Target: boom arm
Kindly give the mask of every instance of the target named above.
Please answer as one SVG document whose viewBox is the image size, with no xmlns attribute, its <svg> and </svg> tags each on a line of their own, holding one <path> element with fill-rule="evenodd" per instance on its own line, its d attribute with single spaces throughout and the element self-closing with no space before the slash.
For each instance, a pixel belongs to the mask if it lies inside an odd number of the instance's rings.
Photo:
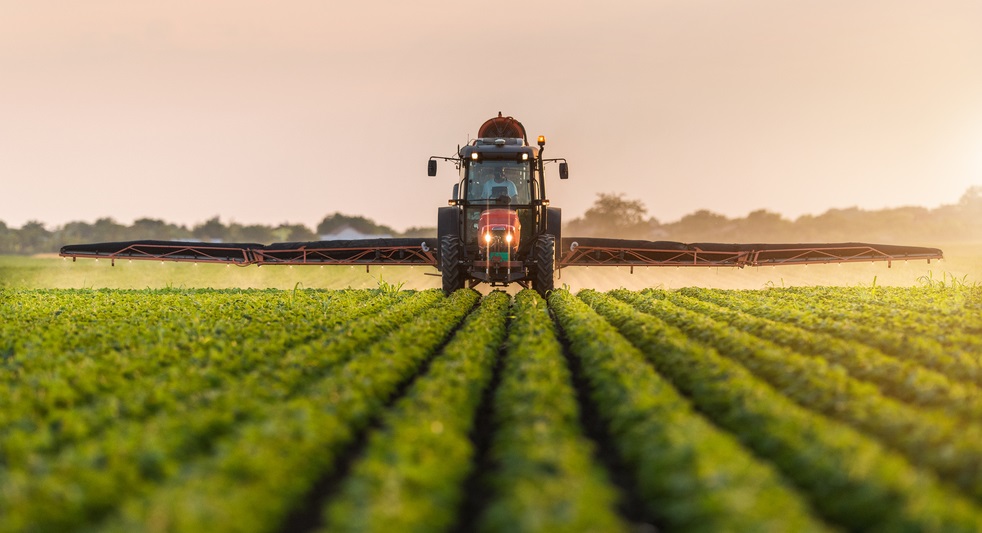
<svg viewBox="0 0 982 533">
<path fill-rule="evenodd" d="M 436 260 L 425 239 L 401 238 L 393 239 L 381 238 L 375 239 L 300 242 L 280 243 L 265 245 L 253 243 L 222 244 L 195 242 L 161 241 L 137 241 L 101 243 L 63 246 L 59 254 L 64 257 L 81 258 L 108 258 L 114 263 L 116 259 L 174 261 L 235 264 L 240 266 L 277 264 L 284 265 L 328 264 L 335 265 L 376 264 L 399 265 L 436 265 Z"/>
<path fill-rule="evenodd" d="M 559 266 L 695 266 L 714 267 L 725 266 L 742 267 L 747 266 L 886 261 L 918 259 L 922 260 L 943 259 L 942 250 L 935 248 L 859 243 L 744 244 L 697 243 L 689 244 L 667 241 L 652 241 L 594 238 L 563 238 L 564 252 Z"/>
<path fill-rule="evenodd" d="M 676 242 L 573 237 L 562 239 L 562 255 L 556 267 L 591 266 L 663 266 L 730 267 L 883 261 L 943 259 L 942 250 L 935 248 L 859 243 L 743 244 L 698 243 L 688 244 Z M 251 243 L 211 243 L 150 240 L 73 245 L 64 246 L 59 253 L 63 257 L 120 259 L 222 263 L 240 265 L 393 265 L 419 265 L 438 266 L 437 250 L 429 246 L 437 239 L 401 238 L 297 242 L 266 245 Z"/>
</svg>

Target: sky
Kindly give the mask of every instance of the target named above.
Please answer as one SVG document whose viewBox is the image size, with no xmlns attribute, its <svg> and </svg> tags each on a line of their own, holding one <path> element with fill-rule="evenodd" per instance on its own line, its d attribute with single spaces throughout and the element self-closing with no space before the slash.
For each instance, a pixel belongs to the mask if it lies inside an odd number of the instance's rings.
<svg viewBox="0 0 982 533">
<path fill-rule="evenodd" d="M 333 212 L 365 216 L 392 227 L 436 226 L 436 208 L 446 205 L 457 171 L 442 161 L 436 178 L 425 175 L 429 155 L 449 156 L 475 136 L 481 123 L 500 112 L 524 122 L 530 137 L 546 135 L 545 157 L 566 157 L 571 179 L 559 182 L 555 164 L 547 168 L 547 194 L 567 219 L 582 215 L 603 192 L 642 200 L 650 216 L 667 223 L 704 208 L 734 218 L 762 208 L 792 218 L 839 208 L 935 207 L 956 202 L 969 187 L 982 182 L 982 0 L 670 0 L 486 2 L 413 1 L 232 0 L 0 0 L 0 220 L 13 228 L 35 219 L 50 227 L 108 217 L 125 224 L 146 217 L 192 226 L 218 215 L 225 223 L 315 225 Z"/>
</svg>

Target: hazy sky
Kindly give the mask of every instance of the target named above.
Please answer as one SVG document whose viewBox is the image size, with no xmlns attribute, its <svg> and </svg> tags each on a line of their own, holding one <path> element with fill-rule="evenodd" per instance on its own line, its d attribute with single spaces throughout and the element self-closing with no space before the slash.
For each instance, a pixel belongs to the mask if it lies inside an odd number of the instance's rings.
<svg viewBox="0 0 982 533">
<path fill-rule="evenodd" d="M 333 211 L 364 215 L 399 229 L 436 223 L 436 208 L 445 205 L 456 173 L 450 163 L 441 163 L 437 179 L 425 176 L 429 155 L 450 156 L 499 110 L 524 122 L 530 136 L 547 135 L 546 156 L 568 158 L 572 178 L 547 184 L 550 198 L 569 218 L 582 215 L 601 191 L 642 199 L 651 215 L 666 223 L 703 208 L 737 218 L 762 207 L 791 217 L 851 206 L 867 208 L 955 203 L 970 185 L 982 185 L 982 0 L 698 0 L 477 2 L 177 0 L 0 0 L 0 220 L 15 228 L 34 218 L 50 225 L 109 216 L 127 224 L 143 216 L 192 225 L 217 215 L 226 222 L 315 225 Z"/>
</svg>

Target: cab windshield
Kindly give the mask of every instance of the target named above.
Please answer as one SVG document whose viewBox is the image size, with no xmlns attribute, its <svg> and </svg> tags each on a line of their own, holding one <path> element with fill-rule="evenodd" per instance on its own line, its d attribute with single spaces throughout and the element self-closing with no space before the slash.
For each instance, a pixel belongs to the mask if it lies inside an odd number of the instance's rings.
<svg viewBox="0 0 982 533">
<path fill-rule="evenodd" d="M 531 204 L 531 196 L 530 165 L 526 162 L 504 161 L 488 160 L 490 161 L 472 161 L 469 166 L 466 186 L 467 190 L 466 197 L 468 201 L 477 202 L 486 202 L 504 204 Z"/>
</svg>

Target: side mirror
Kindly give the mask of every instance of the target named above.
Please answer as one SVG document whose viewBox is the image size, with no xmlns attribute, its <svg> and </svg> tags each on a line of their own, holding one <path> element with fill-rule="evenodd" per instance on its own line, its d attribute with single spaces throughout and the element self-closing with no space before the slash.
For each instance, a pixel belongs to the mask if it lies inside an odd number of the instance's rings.
<svg viewBox="0 0 982 533">
<path fill-rule="evenodd" d="M 559 167 L 559 171 L 560 179 L 564 180 L 568 179 L 568 164 L 565 162 L 560 162 Z"/>
<path fill-rule="evenodd" d="M 453 200 L 457 200 L 459 196 L 459 188 L 460 184 L 458 183 L 453 184 L 452 197 Z"/>
<path fill-rule="evenodd" d="M 428 176 L 433 177 L 437 175 L 437 161 L 434 159 L 429 159 L 427 169 Z"/>
</svg>

